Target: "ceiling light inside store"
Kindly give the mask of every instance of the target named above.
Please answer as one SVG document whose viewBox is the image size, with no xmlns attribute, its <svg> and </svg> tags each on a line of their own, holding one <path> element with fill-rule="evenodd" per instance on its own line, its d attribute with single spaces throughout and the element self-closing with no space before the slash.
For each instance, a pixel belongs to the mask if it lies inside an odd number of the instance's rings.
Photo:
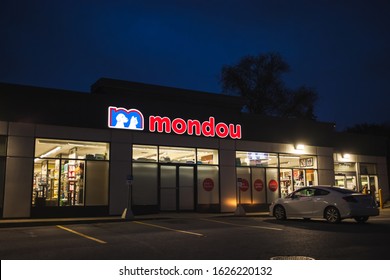
<svg viewBox="0 0 390 280">
<path fill-rule="evenodd" d="M 34 160 L 35 162 L 52 154 L 60 150 L 62 148 L 59 146 L 56 147 L 43 154 Z"/>
</svg>

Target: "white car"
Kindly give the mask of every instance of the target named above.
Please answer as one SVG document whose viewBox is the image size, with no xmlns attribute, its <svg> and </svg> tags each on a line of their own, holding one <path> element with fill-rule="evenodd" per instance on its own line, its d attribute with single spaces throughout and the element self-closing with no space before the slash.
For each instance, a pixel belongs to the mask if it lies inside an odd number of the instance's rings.
<svg viewBox="0 0 390 280">
<path fill-rule="evenodd" d="M 269 206 L 269 214 L 279 220 L 283 220 L 291 217 L 308 219 L 313 218 L 323 218 L 332 223 L 337 223 L 346 218 L 352 218 L 361 223 L 366 222 L 370 216 L 375 216 L 379 215 L 379 210 L 374 200 L 371 195 L 367 195 L 354 191 L 331 186 L 313 186 L 309 187 L 304 187 L 291 193 L 287 197 L 277 199 Z"/>
</svg>

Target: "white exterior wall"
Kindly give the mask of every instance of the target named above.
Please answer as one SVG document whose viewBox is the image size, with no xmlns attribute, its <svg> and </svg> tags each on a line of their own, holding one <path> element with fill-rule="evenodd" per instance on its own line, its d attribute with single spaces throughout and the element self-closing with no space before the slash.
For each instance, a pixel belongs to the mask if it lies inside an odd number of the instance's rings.
<svg viewBox="0 0 390 280">
<path fill-rule="evenodd" d="M 0 135 L 7 135 L 8 133 L 8 123 L 6 122 L 0 121 Z"/>
<path fill-rule="evenodd" d="M 122 214 L 124 210 L 127 206 L 128 190 L 127 179 L 127 175 L 131 175 L 131 168 L 132 156 L 131 152 L 133 133 L 128 131 L 118 130 L 113 130 L 112 133 L 111 145 L 110 164 L 110 179 L 109 186 L 110 190 L 109 197 L 109 211 L 110 215 L 118 215 Z"/>
<path fill-rule="evenodd" d="M 47 125 L 36 125 L 35 130 L 35 137 L 40 138 L 54 138 L 67 139 L 91 141 L 96 141 L 109 142 L 111 139 L 111 130 L 107 129 L 103 130 L 103 129 L 82 128 L 76 127 L 53 126 Z"/>
<path fill-rule="evenodd" d="M 387 201 L 390 197 L 389 188 L 389 182 L 387 174 L 387 165 L 386 158 L 384 157 L 371 156 L 361 155 L 355 155 L 357 162 L 364 163 L 375 163 L 376 165 L 376 169 L 378 177 L 378 188 L 382 190 L 382 194 L 383 202 Z"/>
<path fill-rule="evenodd" d="M 387 170 L 388 172 L 386 158 L 380 158 L 377 163 L 378 181 L 378 187 L 382 190 L 382 194 L 383 202 L 390 200 L 390 188 L 388 175 Z"/>
<path fill-rule="evenodd" d="M 221 212 L 231 212 L 235 211 L 237 205 L 236 184 L 237 179 L 236 175 L 235 156 L 236 158 L 235 149 L 235 140 L 229 140 L 221 139 L 220 142 L 219 159 L 220 181 L 220 198 Z"/>
<path fill-rule="evenodd" d="M 33 174 L 33 161 L 32 161 L 34 149 L 34 125 L 10 123 L 8 132 L 7 155 L 5 181 L 3 216 L 5 218 L 12 218 L 29 217 L 30 215 L 31 199 L 31 190 Z"/>
<path fill-rule="evenodd" d="M 342 154 L 334 153 L 334 162 L 350 162 L 359 163 L 356 166 L 356 171 L 358 183 L 360 184 L 360 175 L 359 164 L 362 163 L 369 163 L 376 164 L 376 169 L 378 177 L 378 188 L 382 190 L 382 197 L 384 202 L 390 199 L 390 191 L 387 165 L 387 161 L 386 157 L 370 156 L 365 155 L 349 154 L 349 158 L 346 159 L 342 157 Z"/>
<path fill-rule="evenodd" d="M 221 212 L 231 212 L 235 210 L 237 205 L 236 166 L 236 151 L 261 151 L 273 153 L 299 153 L 294 149 L 294 144 L 284 144 L 248 141 L 172 135 L 123 130 L 101 129 L 93 129 L 17 123 L 0 122 L 0 134 L 8 135 L 3 214 L 3 218 L 30 217 L 33 170 L 33 165 L 35 138 L 55 138 L 93 141 L 110 142 L 109 208 L 109 214 L 114 215 L 120 215 L 127 206 L 127 190 L 126 177 L 131 174 L 132 162 L 132 144 L 160 145 L 219 149 L 220 193 Z M 304 150 L 299 152 L 301 154 L 315 155 L 317 158 L 318 184 L 334 185 L 334 161 L 338 161 L 338 155 L 333 153 L 333 148 L 306 146 Z M 379 157 L 355 155 L 351 155 L 351 161 L 371 163 L 376 163 L 379 182 L 379 186 L 382 190 L 384 201 L 390 198 L 386 161 L 386 157 Z"/>
<path fill-rule="evenodd" d="M 7 135 L 8 133 L 7 152 L 4 198 L 3 215 L 4 218 L 13 218 L 30 217 L 34 161 L 35 138 L 57 138 L 96 141 L 102 141 L 109 142 L 111 138 L 111 131 L 107 130 L 103 130 L 80 128 L 40 125 L 21 123 L 16 123 L 10 122 L 8 128 Z M 7 126 L 3 121 L 0 125 L 0 130 L 3 133 Z"/>
<path fill-rule="evenodd" d="M 335 181 L 334 163 L 333 158 L 333 148 L 325 147 L 318 147 L 317 150 L 318 172 L 318 179 L 319 185 L 334 185 Z"/>
</svg>

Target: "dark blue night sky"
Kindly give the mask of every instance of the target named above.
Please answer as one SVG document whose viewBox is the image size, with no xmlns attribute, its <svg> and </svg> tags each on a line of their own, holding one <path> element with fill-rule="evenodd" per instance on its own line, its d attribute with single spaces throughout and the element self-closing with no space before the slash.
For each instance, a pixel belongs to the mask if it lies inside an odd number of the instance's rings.
<svg viewBox="0 0 390 280">
<path fill-rule="evenodd" d="M 315 88 L 319 96 L 315 112 L 319 121 L 335 122 L 339 129 L 359 123 L 381 123 L 390 120 L 390 1 L 370 0 L 328 1 L 302 0 L 156 0 L 66 0 L 0 0 L 0 82 L 13 83 L 82 91 L 89 91 L 90 86 L 100 77 L 104 77 L 218 93 L 222 91 L 218 79 L 223 65 L 236 64 L 242 56 L 271 52 L 279 52 L 292 69 L 285 77 L 287 84 L 293 88 L 303 85 Z"/>
</svg>

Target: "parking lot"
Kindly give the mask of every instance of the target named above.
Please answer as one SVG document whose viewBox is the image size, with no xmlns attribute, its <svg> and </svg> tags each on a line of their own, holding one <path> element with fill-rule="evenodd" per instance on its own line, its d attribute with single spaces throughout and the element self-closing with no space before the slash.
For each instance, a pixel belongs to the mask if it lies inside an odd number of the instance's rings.
<svg viewBox="0 0 390 280">
<path fill-rule="evenodd" d="M 321 220 L 306 221 L 298 219 L 278 221 L 264 213 L 256 213 L 240 217 L 229 214 L 169 213 L 152 216 L 137 217 L 133 220 L 110 219 L 98 220 L 46 220 L 46 223 L 25 224 L 2 226 L 0 230 L 0 259 L 92 259 L 133 259 L 148 260 L 152 259 L 215 260 L 228 259 L 232 260 L 259 259 L 268 260 L 276 256 L 304 256 L 316 259 L 389 259 L 390 210 L 383 210 L 380 216 L 372 218 L 365 224 L 359 224 L 352 220 L 345 220 L 338 224 L 330 224 Z"/>
</svg>

